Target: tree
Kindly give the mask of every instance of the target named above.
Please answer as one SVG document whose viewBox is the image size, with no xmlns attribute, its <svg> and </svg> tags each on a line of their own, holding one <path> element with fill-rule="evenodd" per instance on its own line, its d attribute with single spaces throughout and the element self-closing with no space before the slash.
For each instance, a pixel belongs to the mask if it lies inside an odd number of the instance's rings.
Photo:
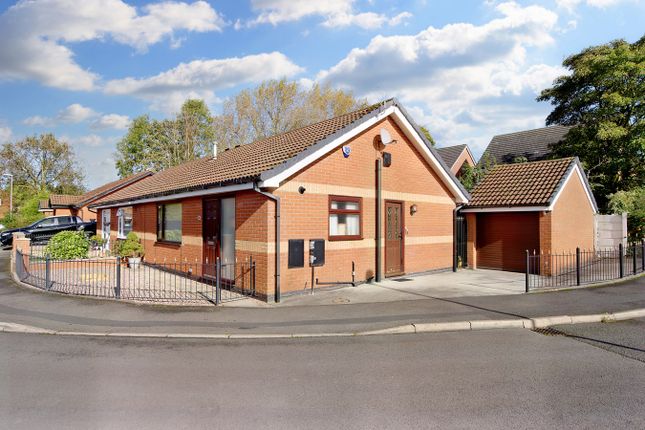
<svg viewBox="0 0 645 430">
<path fill-rule="evenodd" d="M 466 163 L 463 166 L 459 179 L 462 184 L 468 191 L 472 191 L 482 181 L 486 175 L 495 165 L 495 159 L 490 154 L 486 152 L 475 166 L 471 166 Z"/>
<path fill-rule="evenodd" d="M 431 144 L 433 146 L 435 146 L 435 142 L 432 136 L 427 128 L 423 126 L 420 127 L 422 133 L 423 133 L 426 138 Z"/>
<path fill-rule="evenodd" d="M 68 143 L 57 140 L 53 134 L 43 134 L 39 136 L 28 137 L 17 142 L 4 144 L 0 152 L 0 171 L 12 173 L 14 177 L 14 186 L 18 189 L 23 189 L 27 193 L 43 193 L 52 192 L 70 194 L 80 194 L 84 189 L 82 184 L 84 176 L 76 161 L 73 151 Z"/>
<path fill-rule="evenodd" d="M 127 134 L 117 143 L 116 166 L 120 177 L 125 177 L 131 174 L 147 170 L 158 171 L 194 159 L 201 157 L 211 152 L 214 139 L 213 120 L 210 112 L 204 101 L 200 100 L 189 99 L 184 102 L 180 111 L 174 119 L 156 120 L 151 120 L 147 114 L 135 118 L 130 126 Z"/>
<path fill-rule="evenodd" d="M 562 142 L 552 147 L 554 156 L 578 156 L 583 164 L 601 209 L 607 210 L 610 195 L 620 190 L 628 190 L 645 185 L 645 179 L 645 64 L 645 37 L 632 44 L 619 40 L 603 45 L 588 48 L 567 58 L 562 64 L 572 73 L 556 79 L 552 88 L 543 90 L 537 101 L 550 101 L 554 108 L 547 118 L 547 124 L 559 124 L 573 126 Z"/>
<path fill-rule="evenodd" d="M 642 186 L 628 191 L 620 191 L 611 195 L 609 202 L 609 207 L 613 212 L 618 213 L 628 212 L 628 227 L 630 239 L 635 241 L 645 239 L 645 187 Z"/>
<path fill-rule="evenodd" d="M 221 150 L 252 142 L 256 140 L 279 134 L 352 111 L 367 105 L 366 101 L 355 99 L 352 93 L 334 89 L 327 85 L 314 84 L 310 89 L 304 89 L 297 83 L 284 79 L 266 81 L 255 88 L 244 90 L 224 102 L 222 114 L 214 117 L 214 131 Z"/>
</svg>

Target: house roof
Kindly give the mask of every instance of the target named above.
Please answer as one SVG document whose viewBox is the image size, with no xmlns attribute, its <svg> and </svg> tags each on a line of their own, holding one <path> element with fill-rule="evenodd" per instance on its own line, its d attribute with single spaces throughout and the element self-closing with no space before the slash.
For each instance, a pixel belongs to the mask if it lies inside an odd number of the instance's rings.
<svg viewBox="0 0 645 430">
<path fill-rule="evenodd" d="M 493 136 L 481 159 L 490 156 L 499 164 L 508 163 L 513 163 L 516 157 L 525 157 L 529 161 L 534 161 L 541 160 L 547 157 L 551 152 L 550 146 L 562 140 L 571 127 L 567 126 L 556 125 L 547 127 Z"/>
<path fill-rule="evenodd" d="M 100 198 L 134 183 L 139 180 L 153 174 L 149 171 L 145 171 L 134 174 L 127 177 L 106 184 L 92 190 L 82 195 L 50 194 L 49 201 L 45 200 L 40 202 L 38 207 L 42 210 L 49 209 L 57 207 L 72 207 L 79 208 Z"/>
<path fill-rule="evenodd" d="M 464 150 L 467 150 L 467 144 L 461 144 L 459 145 L 450 146 L 446 147 L 436 148 L 438 153 L 446 164 L 447 165 L 452 168 L 459 157 Z"/>
<path fill-rule="evenodd" d="M 124 188 L 93 204 L 94 207 L 110 205 L 234 184 L 241 184 L 264 180 L 270 176 L 274 176 L 295 166 L 315 150 L 352 130 L 391 107 L 396 106 L 412 125 L 442 168 L 464 195 L 468 194 L 434 150 L 405 111 L 394 98 L 358 110 L 281 134 L 236 147 L 219 153 L 216 158 L 211 156 L 199 159 L 166 169 Z"/>
<path fill-rule="evenodd" d="M 546 207 L 550 207 L 559 192 L 574 169 L 578 169 L 593 207 L 598 210 L 585 175 L 577 157 L 511 164 L 501 164 L 494 166 L 477 187 L 472 191 L 468 209 L 479 208 Z"/>
<path fill-rule="evenodd" d="M 50 205 L 49 199 L 40 199 L 39 202 L 38 210 L 41 212 L 52 211 L 52 209 Z"/>
<path fill-rule="evenodd" d="M 77 195 L 55 194 L 51 194 L 49 198 L 49 208 L 58 207 L 65 207 L 74 206 L 79 200 L 82 196 Z"/>
</svg>

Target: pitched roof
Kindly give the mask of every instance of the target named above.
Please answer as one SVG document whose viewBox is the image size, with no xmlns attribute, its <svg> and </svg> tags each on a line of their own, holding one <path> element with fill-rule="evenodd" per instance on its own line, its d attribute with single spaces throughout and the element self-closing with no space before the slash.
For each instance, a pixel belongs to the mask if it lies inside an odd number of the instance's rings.
<svg viewBox="0 0 645 430">
<path fill-rule="evenodd" d="M 147 171 L 137 173 L 121 179 L 111 182 L 89 191 L 82 195 L 51 194 L 48 201 L 44 200 L 39 203 L 40 209 L 59 207 L 72 207 L 79 208 L 100 198 L 125 187 L 147 176 L 153 175 L 151 171 Z"/>
<path fill-rule="evenodd" d="M 583 171 L 576 156 L 568 158 L 511 164 L 503 164 L 497 165 L 485 176 L 483 180 L 472 192 L 468 208 L 492 208 L 529 206 L 546 207 L 550 205 L 567 178 L 569 173 L 577 166 L 580 172 L 592 202 L 592 206 L 597 207 Z"/>
<path fill-rule="evenodd" d="M 42 199 L 40 200 L 39 201 L 38 210 L 42 212 L 48 211 L 52 211 L 52 208 L 51 208 L 49 199 Z"/>
<path fill-rule="evenodd" d="M 50 194 L 49 201 L 50 207 L 65 207 L 74 206 L 79 200 L 82 196 L 77 195 L 55 194 Z"/>
<path fill-rule="evenodd" d="M 456 145 L 447 147 L 436 148 L 438 153 L 446 164 L 447 165 L 452 168 L 452 167 L 457 160 L 461 153 L 468 147 L 465 143 L 460 145 Z"/>
<path fill-rule="evenodd" d="M 550 146 L 562 140 L 571 127 L 567 126 L 556 125 L 547 127 L 498 135 L 494 136 L 489 144 L 482 157 L 492 156 L 496 163 L 513 163 L 516 157 L 525 157 L 529 161 L 534 161 L 541 160 L 547 157 L 551 152 Z"/>
<path fill-rule="evenodd" d="M 94 203 L 93 206 L 109 205 L 142 199 L 158 197 L 227 185 L 247 183 L 264 179 L 268 174 L 272 174 L 290 167 L 320 145 L 325 144 L 392 106 L 397 106 L 415 128 L 417 127 L 394 98 L 358 110 L 281 134 L 262 139 L 246 145 L 242 145 L 219 153 L 216 158 L 209 156 L 166 169 L 120 190 L 109 196 Z M 468 194 L 440 158 L 436 156 L 439 162 L 463 193 Z M 433 149 L 417 129 L 426 146 L 436 155 Z"/>
</svg>

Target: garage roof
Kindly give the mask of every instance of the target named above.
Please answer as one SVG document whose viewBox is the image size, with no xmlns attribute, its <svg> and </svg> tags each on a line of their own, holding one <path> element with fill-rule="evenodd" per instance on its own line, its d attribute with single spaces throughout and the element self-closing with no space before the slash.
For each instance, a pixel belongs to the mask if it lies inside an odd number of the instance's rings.
<svg viewBox="0 0 645 430">
<path fill-rule="evenodd" d="M 574 171 L 578 172 L 584 184 L 590 201 L 594 209 L 597 210 L 597 206 L 585 175 L 577 157 L 512 164 L 496 165 L 485 177 L 481 183 L 472 191 L 468 209 L 505 208 L 523 208 L 527 207 L 544 209 L 551 207 L 567 180 Z"/>
</svg>

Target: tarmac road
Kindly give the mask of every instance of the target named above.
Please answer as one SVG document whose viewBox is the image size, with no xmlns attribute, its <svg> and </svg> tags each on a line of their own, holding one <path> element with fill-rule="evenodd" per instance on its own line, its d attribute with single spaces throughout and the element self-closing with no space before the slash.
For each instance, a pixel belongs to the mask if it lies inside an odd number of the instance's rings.
<svg viewBox="0 0 645 430">
<path fill-rule="evenodd" d="M 335 429 L 392 428 L 626 428 L 645 428 L 645 363 L 563 336 L 548 336 L 521 329 L 351 338 L 236 341 L 224 341 L 86 338 L 2 333 L 0 339 L 0 428 L 134 428 L 139 429 L 156 428 L 331 428 Z"/>
</svg>

